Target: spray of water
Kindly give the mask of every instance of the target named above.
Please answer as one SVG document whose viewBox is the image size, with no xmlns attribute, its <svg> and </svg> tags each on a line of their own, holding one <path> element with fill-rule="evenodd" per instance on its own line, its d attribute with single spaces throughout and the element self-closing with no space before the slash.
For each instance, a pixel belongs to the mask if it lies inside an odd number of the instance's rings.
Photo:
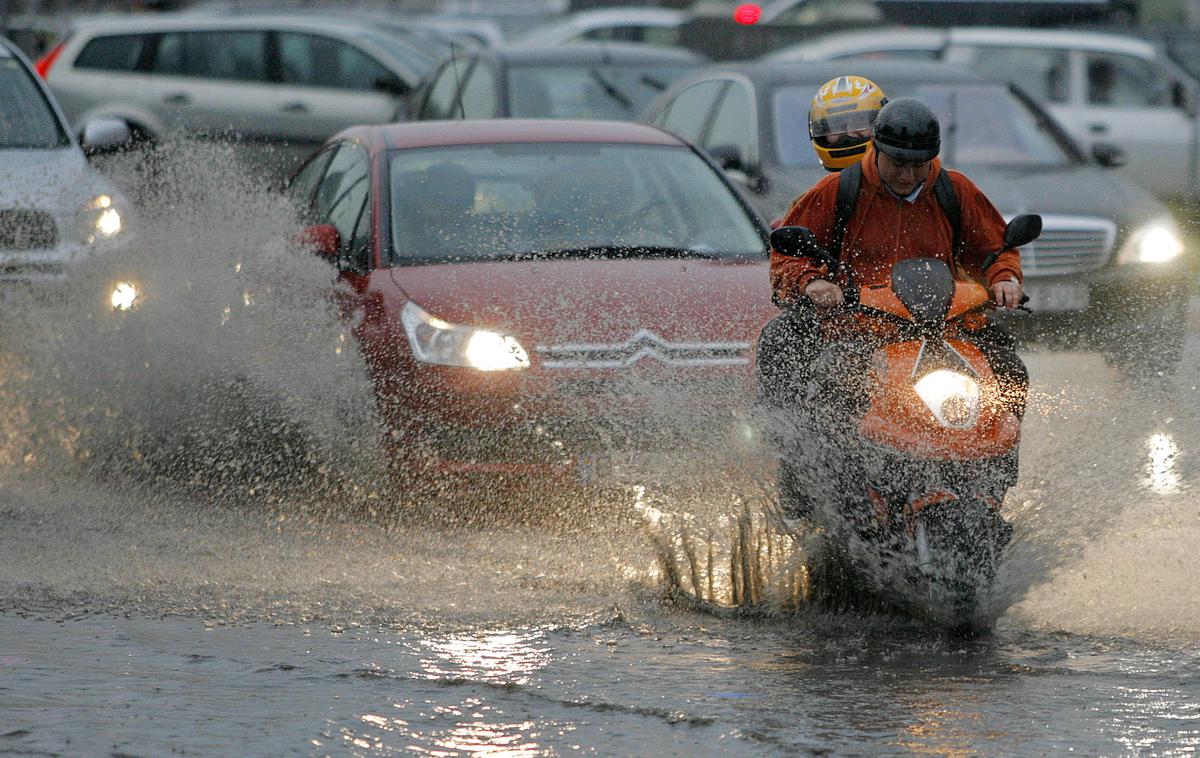
<svg viewBox="0 0 1200 758">
<path fill-rule="evenodd" d="M 289 243 L 296 223 L 286 203 L 242 171 L 227 147 L 190 145 L 126 158 L 112 167 L 141 201 L 123 248 L 77 261 L 60 290 L 13 294 L 4 330 L 0 456 L 5 465 L 55 478 L 120 478 L 161 487 L 186 486 L 209 495 L 271 499 L 302 492 L 366 497 L 378 488 L 374 405 L 363 362 L 331 305 L 332 272 L 327 265 Z M 115 291 L 136 295 L 127 309 L 114 308 Z"/>
</svg>

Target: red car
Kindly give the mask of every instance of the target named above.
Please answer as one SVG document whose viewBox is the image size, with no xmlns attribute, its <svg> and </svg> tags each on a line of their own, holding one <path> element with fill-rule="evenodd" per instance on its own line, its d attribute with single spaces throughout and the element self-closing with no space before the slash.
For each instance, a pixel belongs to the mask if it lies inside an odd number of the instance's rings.
<svg viewBox="0 0 1200 758">
<path fill-rule="evenodd" d="M 770 302 L 767 266 L 768 227 L 697 148 L 656 128 L 623 122 L 471 120 L 356 127 L 334 136 L 293 178 L 288 191 L 308 219 L 304 237 L 340 271 L 342 307 L 367 360 L 397 470 L 433 481 L 448 474 L 478 474 L 521 480 L 530 475 L 604 483 L 609 476 L 628 478 L 665 452 L 701 465 L 708 459 L 685 451 L 729 452 L 749 430 L 742 420 L 752 401 L 752 351 L 759 329 L 776 311 Z"/>
</svg>

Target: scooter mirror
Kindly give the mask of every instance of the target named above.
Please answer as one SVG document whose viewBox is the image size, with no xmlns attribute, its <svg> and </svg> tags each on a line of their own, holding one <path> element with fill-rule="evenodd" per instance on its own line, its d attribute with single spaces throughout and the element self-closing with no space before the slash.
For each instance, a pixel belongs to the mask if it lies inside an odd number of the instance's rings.
<svg viewBox="0 0 1200 758">
<path fill-rule="evenodd" d="M 1039 237 L 1041 233 L 1043 224 L 1041 216 L 1036 214 L 1026 214 L 1014 217 L 1006 226 L 1004 234 L 1004 249 L 1010 249 L 1026 245 Z"/>
<path fill-rule="evenodd" d="M 780 254 L 792 257 L 809 257 L 828 262 L 830 256 L 820 245 L 812 231 L 805 227 L 797 226 L 784 226 L 771 231 L 770 240 L 773 249 Z"/>
</svg>

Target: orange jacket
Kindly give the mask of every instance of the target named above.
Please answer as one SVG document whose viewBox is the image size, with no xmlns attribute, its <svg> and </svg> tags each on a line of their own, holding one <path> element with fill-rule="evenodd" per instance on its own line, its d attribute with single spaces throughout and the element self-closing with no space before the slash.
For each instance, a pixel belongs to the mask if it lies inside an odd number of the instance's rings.
<svg viewBox="0 0 1200 758">
<path fill-rule="evenodd" d="M 772 251 L 770 258 L 771 286 L 781 302 L 791 302 L 802 295 L 810 280 L 827 277 L 844 287 L 851 279 L 859 286 L 888 282 L 893 264 L 914 257 L 935 257 L 948 263 L 958 279 L 974 279 L 989 286 L 1008 277 L 1023 280 L 1017 251 L 1005 250 L 986 273 L 979 270 L 984 258 L 1002 245 L 1005 220 L 972 180 L 954 170 L 948 172 L 962 210 L 962 251 L 957 264 L 951 254 L 953 230 L 933 191 L 933 182 L 942 167 L 939 158 L 932 161 L 929 177 L 914 203 L 895 197 L 883 184 L 878 173 L 873 145 L 862 158 L 862 183 L 854 211 L 845 228 L 839 274 L 829 278 L 826 267 L 809 258 L 792 258 Z M 832 249 L 838 174 L 829 175 L 793 202 L 782 224 L 808 227 L 825 248 Z"/>
</svg>

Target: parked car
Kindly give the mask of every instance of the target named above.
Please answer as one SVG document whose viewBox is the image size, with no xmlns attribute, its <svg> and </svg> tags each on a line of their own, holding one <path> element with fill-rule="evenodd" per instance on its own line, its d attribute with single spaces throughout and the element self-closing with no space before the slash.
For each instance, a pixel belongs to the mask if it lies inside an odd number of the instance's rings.
<svg viewBox="0 0 1200 758">
<path fill-rule="evenodd" d="M 1127 163 L 1119 172 L 1164 197 L 1200 197 L 1200 123 L 1196 83 L 1188 74 L 1160 53 L 1152 43 L 1130 36 L 1098 32 L 993 28 L 955 28 L 951 29 L 898 29 L 838 34 L 775 52 L 767 60 L 782 62 L 871 58 L 929 58 L 966 66 L 1015 83 L 1040 101 L 1075 140 L 1088 148 L 1097 143 L 1111 143 L 1123 148 Z"/>
<path fill-rule="evenodd" d="M 513 44 L 531 46 L 546 46 L 584 42 L 612 41 L 649 44 L 671 47 L 677 45 L 679 40 L 679 28 L 688 15 L 684 11 L 670 8 L 644 7 L 615 7 L 580 11 L 535 28 L 515 40 Z"/>
<path fill-rule="evenodd" d="M 131 207 L 119 191 L 88 164 L 85 154 L 48 90 L 35 74 L 29 61 L 7 40 L 0 37 L 0 173 L 5 178 L 0 184 L 0 288 L 30 284 L 38 297 L 53 293 L 69 272 L 71 265 L 85 257 L 117 250 L 131 238 Z M 119 145 L 128 137 L 122 123 L 93 121 L 83 127 L 83 148 L 101 150 Z"/>
<path fill-rule="evenodd" d="M 442 481 L 441 476 L 481 475 L 496 483 L 525 477 L 569 483 L 603 481 L 617 469 L 669 450 L 677 465 L 687 464 L 686 450 L 726 451 L 737 445 L 748 427 L 738 426 L 752 392 L 751 352 L 760 327 L 773 315 L 767 276 L 767 227 L 716 168 L 695 147 L 658 129 L 625 122 L 534 120 L 472 120 L 356 127 L 338 134 L 296 174 L 287 191 L 308 224 L 302 235 L 339 271 L 341 306 L 366 357 L 397 470 L 420 481 Z"/>
<path fill-rule="evenodd" d="M 1044 216 L 1044 230 L 1039 240 L 1021 250 L 1033 318 L 1011 318 L 1016 329 L 1043 339 L 1062 338 L 1075 345 L 1093 344 L 1114 361 L 1137 360 L 1127 368 L 1157 372 L 1174 368 L 1182 345 L 1188 283 L 1180 231 L 1170 211 L 1146 190 L 1087 159 L 1081 148 L 1031 99 L 1018 88 L 962 68 L 935 63 L 863 59 L 837 63 L 747 63 L 710 67 L 682 79 L 649 106 L 641 118 L 703 147 L 736 180 L 759 210 L 774 220 L 783 217 L 791 201 L 826 175 L 812 148 L 807 131 L 807 113 L 812 96 L 824 81 L 850 72 L 877 82 L 889 97 L 916 95 L 938 112 L 944 135 L 942 161 L 969 174 L 1006 217 L 1035 212 Z M 1116 153 L 1100 150 L 1100 158 L 1113 163 Z"/>
<path fill-rule="evenodd" d="M 354 123 L 389 122 L 400 100 L 416 88 L 430 59 L 392 37 L 347 22 L 338 24 L 322 18 L 245 17 L 213 18 L 195 15 L 165 15 L 83 25 L 38 62 L 38 69 L 76 127 L 95 117 L 125 120 L 136 140 L 154 142 L 169 136 L 234 140 L 253 149 L 252 156 L 283 175 L 293 169 L 330 135 Z M 403 59 L 400 49 L 407 49 L 410 55 Z"/>
<path fill-rule="evenodd" d="M 644 105 L 676 79 L 703 64 L 705 59 L 689 51 L 628 44 L 583 43 L 542 48 L 514 46 L 481 50 L 447 60 L 413 98 L 412 120 L 509 117 L 524 118 L 571 118 L 633 120 Z"/>
</svg>

